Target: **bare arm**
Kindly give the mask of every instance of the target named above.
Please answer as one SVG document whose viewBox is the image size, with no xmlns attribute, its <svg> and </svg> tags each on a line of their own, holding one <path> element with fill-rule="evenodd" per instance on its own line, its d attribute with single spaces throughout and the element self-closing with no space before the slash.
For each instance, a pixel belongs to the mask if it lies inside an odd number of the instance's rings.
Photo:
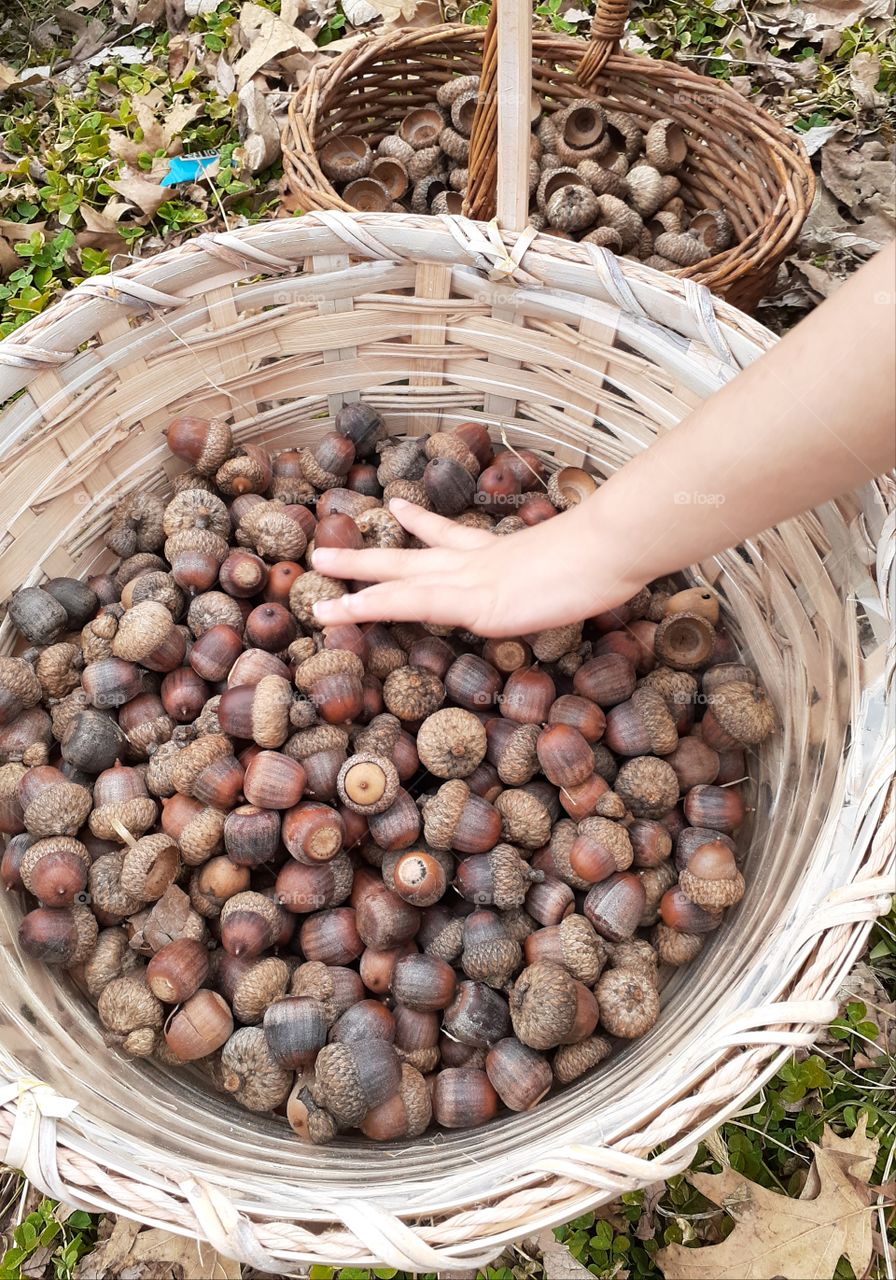
<svg viewBox="0 0 896 1280">
<path fill-rule="evenodd" d="M 867 481 L 893 464 L 896 413 L 896 244 L 879 254 L 783 340 L 677 427 L 611 477 L 594 496 L 573 510 L 532 529 L 502 538 L 449 523 L 407 503 L 391 504 L 397 519 L 430 546 L 424 551 L 316 551 L 313 565 L 325 574 L 376 583 L 359 593 L 317 606 L 319 622 L 419 619 L 463 626 L 482 635 L 523 634 L 587 617 L 619 604 L 649 580 L 681 568 Z"/>
</svg>

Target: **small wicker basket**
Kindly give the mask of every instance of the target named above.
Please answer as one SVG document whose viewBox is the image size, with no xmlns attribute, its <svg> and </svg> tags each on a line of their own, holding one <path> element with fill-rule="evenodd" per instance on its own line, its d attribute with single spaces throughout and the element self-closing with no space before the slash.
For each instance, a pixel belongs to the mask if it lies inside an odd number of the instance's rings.
<svg viewBox="0 0 896 1280">
<path fill-rule="evenodd" d="M 883 704 L 893 676 L 887 589 L 894 579 L 894 488 L 881 481 L 694 568 L 722 593 L 732 628 L 774 698 L 783 726 L 752 763 L 747 896 L 693 965 L 666 983 L 659 1025 L 590 1074 L 537 1107 L 471 1132 L 435 1134 L 385 1147 L 343 1138 L 325 1149 L 304 1145 L 276 1118 L 245 1113 L 180 1072 L 122 1057 L 105 1045 L 94 1012 L 66 979 L 27 959 L 16 941 L 21 905 L 11 894 L 0 899 L 0 1157 L 68 1205 L 119 1214 L 207 1241 L 221 1253 L 278 1274 L 312 1264 L 380 1263 L 415 1271 L 453 1271 L 485 1264 L 509 1242 L 685 1168 L 702 1136 L 731 1113 L 836 1011 L 835 995 L 889 894 L 895 855 L 892 824 L 893 748 Z M 229 414 L 238 439 L 280 448 L 313 442 L 343 403 L 364 396 L 394 433 L 420 433 L 475 418 L 509 441 L 606 476 L 667 431 L 774 342 L 769 332 L 692 282 L 672 279 L 597 249 L 469 221 L 327 212 L 197 239 L 119 273 L 87 281 L 0 345 L 0 462 L 4 497 L 0 531 L 0 597 L 45 575 L 88 574 L 109 565 L 101 534 L 118 498 L 140 486 L 162 486 L 176 467 L 161 432 L 176 413 Z M 500 218 L 512 222 L 524 205 L 523 145 L 513 146 L 514 121 L 502 118 Z M 510 31 L 501 73 L 526 76 Z M 0 627 L 0 652 L 10 652 L 15 639 L 8 619 Z"/>
<path fill-rule="evenodd" d="M 815 181 L 801 142 L 725 83 L 696 74 L 672 62 L 634 56 L 618 51 L 629 6 L 616 0 L 600 0 L 591 42 L 537 33 L 531 45 L 534 90 L 541 101 L 552 110 L 582 96 L 598 100 L 606 110 L 627 113 L 644 129 L 656 118 L 673 118 L 685 128 L 689 144 L 681 192 L 689 209 L 725 208 L 733 222 L 735 245 L 694 266 L 672 273 L 697 280 L 742 309 L 751 311 L 772 286 L 778 266 L 795 241 L 812 202 Z M 324 175 L 317 156 L 328 140 L 341 133 L 360 134 L 375 146 L 411 109 L 433 103 L 438 86 L 457 74 L 479 73 L 483 65 L 484 30 L 460 24 L 431 28 L 398 30 L 358 41 L 330 63 L 315 66 L 291 104 L 283 139 L 284 183 L 300 209 L 351 209 Z M 495 147 L 488 118 L 478 119 L 470 150 L 470 190 L 477 185 L 477 170 L 494 164 Z"/>
</svg>

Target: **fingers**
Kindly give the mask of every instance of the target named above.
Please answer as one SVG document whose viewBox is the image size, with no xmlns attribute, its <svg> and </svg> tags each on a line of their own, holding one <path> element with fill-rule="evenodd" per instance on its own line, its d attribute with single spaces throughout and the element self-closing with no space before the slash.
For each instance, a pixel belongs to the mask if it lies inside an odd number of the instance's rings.
<svg viewBox="0 0 896 1280">
<path fill-rule="evenodd" d="M 456 565 L 455 553 L 433 550 L 369 549 L 355 550 L 336 548 L 319 548 L 313 553 L 312 564 L 314 569 L 328 576 L 368 582 L 380 582 L 447 571 Z"/>
<path fill-rule="evenodd" d="M 314 607 L 315 616 L 321 625 L 328 625 L 345 623 L 416 621 L 422 618 L 440 625 L 467 625 L 471 610 L 469 592 L 462 587 L 447 586 L 432 580 L 409 579 L 401 582 L 380 583 L 352 595 L 346 595 L 336 600 L 318 602 Z"/>
<path fill-rule="evenodd" d="M 432 548 L 446 548 L 462 550 L 474 549 L 493 542 L 493 535 L 487 530 L 474 529 L 447 519 L 403 499 L 392 499 L 389 504 L 389 510 L 404 528 Z"/>
</svg>

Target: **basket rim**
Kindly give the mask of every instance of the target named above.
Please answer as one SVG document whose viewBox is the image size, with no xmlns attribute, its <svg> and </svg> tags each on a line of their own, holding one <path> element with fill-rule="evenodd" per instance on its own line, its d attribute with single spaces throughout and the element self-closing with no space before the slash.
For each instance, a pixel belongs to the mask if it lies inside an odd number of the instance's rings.
<svg viewBox="0 0 896 1280">
<path fill-rule="evenodd" d="M 734 112 L 745 132 L 760 140 L 769 157 L 769 180 L 776 179 L 781 191 L 773 212 L 743 240 L 699 264 L 669 272 L 673 277 L 695 279 L 720 292 L 733 285 L 747 273 L 770 272 L 780 262 L 797 238 L 815 195 L 816 179 L 801 139 L 726 83 L 703 75 L 669 60 L 659 60 L 626 52 L 615 52 L 606 59 L 596 86 L 586 89 L 571 80 L 571 87 L 577 96 L 588 98 L 615 76 L 637 74 L 658 82 L 680 83 L 684 90 L 713 98 L 708 114 L 718 106 Z M 435 54 L 456 41 L 477 45 L 484 41 L 484 28 L 451 23 L 429 28 L 401 28 L 386 33 L 362 34 L 330 62 L 314 66 L 301 86 L 291 98 L 281 140 L 284 163 L 284 185 L 296 198 L 310 199 L 311 207 L 353 212 L 321 170 L 317 160 L 318 115 L 321 99 L 332 87 L 368 69 L 370 65 L 406 50 L 433 48 Z M 581 38 L 538 32 L 533 35 L 533 57 L 577 64 L 590 46 Z"/>
<path fill-rule="evenodd" d="M 258 275 L 266 254 L 269 273 L 285 275 L 308 258 L 336 253 L 357 258 L 465 263 L 485 278 L 502 268 L 524 288 L 541 279 L 565 296 L 579 292 L 636 311 L 636 322 L 672 346 L 675 333 L 698 339 L 716 361 L 721 379 L 756 357 L 771 339 L 768 331 L 691 282 L 676 281 L 635 263 L 620 263 L 609 254 L 545 237 L 505 236 L 500 251 L 483 226 L 455 219 L 320 214 L 182 246 L 72 295 L 0 344 L 0 393 L 4 392 L 4 370 L 22 385 L 41 383 L 29 407 L 54 410 L 53 396 L 66 396 L 65 374 L 71 372 L 75 394 L 88 354 L 76 350 L 120 317 L 123 308 L 141 306 L 153 316 L 161 309 L 200 307 L 206 293 Z M 734 1111 L 780 1061 L 785 1045 L 810 1042 L 813 1028 L 831 1017 L 830 996 L 883 905 L 894 856 L 894 832 L 879 824 L 893 781 L 885 751 L 872 777 L 857 776 L 854 878 L 825 899 L 795 954 L 801 976 L 782 1000 L 752 1011 L 753 1022 L 727 1028 L 731 1050 L 697 1092 L 679 1100 L 642 1132 L 623 1136 L 606 1148 L 565 1150 L 507 1191 L 505 1202 L 526 1213 L 526 1231 L 574 1216 L 593 1202 L 685 1168 L 697 1136 Z M 104 1163 L 90 1132 L 53 1092 L 17 1077 L 14 1060 L 3 1052 L 0 1062 L 0 1139 L 0 1149 L 50 1194 L 86 1208 L 102 1208 L 207 1239 L 221 1252 L 276 1270 L 305 1258 L 318 1261 L 322 1245 L 349 1262 L 378 1256 L 413 1270 L 457 1269 L 493 1255 L 495 1244 L 514 1235 L 496 1206 L 467 1210 L 454 1216 L 456 1248 L 435 1248 L 403 1219 L 351 1201 L 321 1208 L 346 1227 L 324 1234 L 292 1223 L 240 1212 L 218 1188 L 144 1168 Z M 893 506 L 893 495 L 876 482 L 865 491 L 866 510 L 849 528 L 871 564 L 880 533 L 878 578 L 886 611 L 885 585 L 893 573 L 892 511 L 884 528 L 869 516 Z M 883 661 L 867 671 L 861 713 L 870 733 L 893 671 Z M 11 428 L 5 444 L 11 448 L 27 392 L 0 421 Z M 472 1229 L 474 1216 L 482 1213 L 490 1234 L 488 1255 Z M 668 1142 L 669 1147 L 657 1162 L 642 1154 Z M 66 350 L 47 349 L 32 339 L 57 340 Z"/>
</svg>

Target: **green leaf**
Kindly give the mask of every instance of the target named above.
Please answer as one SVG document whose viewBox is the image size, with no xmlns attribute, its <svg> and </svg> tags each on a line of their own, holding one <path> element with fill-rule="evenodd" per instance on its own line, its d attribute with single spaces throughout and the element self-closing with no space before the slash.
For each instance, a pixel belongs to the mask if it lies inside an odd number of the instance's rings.
<svg viewBox="0 0 896 1280">
<path fill-rule="evenodd" d="M 606 1220 L 598 1220 L 595 1225 L 594 1233 L 590 1242 L 594 1249 L 603 1250 L 608 1250 L 612 1247 L 614 1234 L 612 1227 Z"/>
</svg>

